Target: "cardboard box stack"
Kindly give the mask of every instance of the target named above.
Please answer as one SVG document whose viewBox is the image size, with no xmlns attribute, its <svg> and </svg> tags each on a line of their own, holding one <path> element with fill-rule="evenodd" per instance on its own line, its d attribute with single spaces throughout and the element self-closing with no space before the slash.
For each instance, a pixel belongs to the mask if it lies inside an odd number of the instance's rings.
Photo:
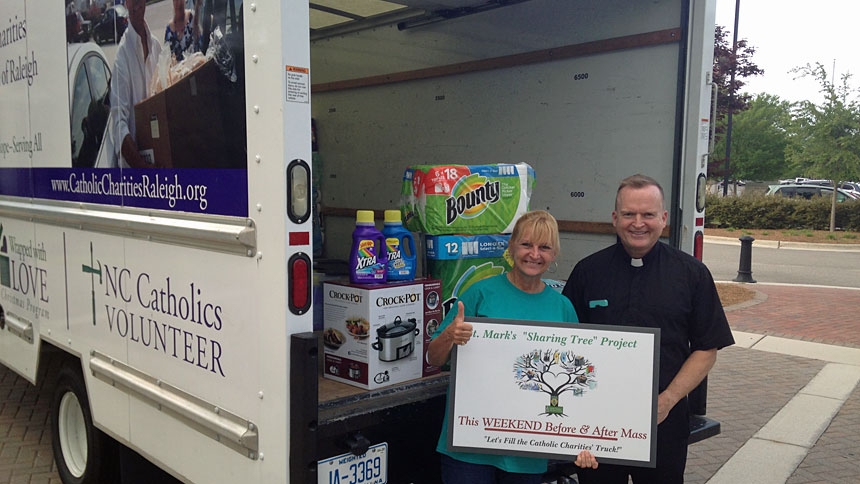
<svg viewBox="0 0 860 484">
<path fill-rule="evenodd" d="M 428 335 L 441 321 L 441 282 L 433 279 L 418 279 L 410 282 L 381 284 L 351 284 L 345 281 L 328 281 L 324 283 L 324 328 L 323 333 L 324 355 L 324 377 L 366 389 L 374 389 L 438 373 L 440 369 L 426 363 L 426 350 L 430 339 Z"/>
<path fill-rule="evenodd" d="M 214 60 L 210 59 L 170 86 L 135 105 L 134 111 L 138 149 L 146 158 L 150 156 L 152 162 L 168 168 L 229 168 L 229 164 L 226 133 L 224 129 L 221 97 L 219 93 L 219 70 Z"/>
</svg>

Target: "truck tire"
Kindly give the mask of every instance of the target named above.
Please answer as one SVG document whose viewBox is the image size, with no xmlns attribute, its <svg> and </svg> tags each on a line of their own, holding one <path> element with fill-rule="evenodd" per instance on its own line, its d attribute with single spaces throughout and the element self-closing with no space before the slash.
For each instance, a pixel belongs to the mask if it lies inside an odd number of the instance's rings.
<svg viewBox="0 0 860 484">
<path fill-rule="evenodd" d="M 84 380 L 80 369 L 69 363 L 61 368 L 52 401 L 51 416 L 52 448 L 59 475 L 64 484 L 93 484 L 119 482 L 117 455 L 117 443 L 93 426 Z"/>
</svg>

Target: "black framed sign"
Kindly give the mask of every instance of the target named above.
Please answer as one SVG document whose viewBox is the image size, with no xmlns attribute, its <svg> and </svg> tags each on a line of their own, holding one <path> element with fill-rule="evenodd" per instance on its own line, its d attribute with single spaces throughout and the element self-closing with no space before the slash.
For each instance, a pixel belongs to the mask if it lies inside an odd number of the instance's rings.
<svg viewBox="0 0 860 484">
<path fill-rule="evenodd" d="M 650 467 L 656 466 L 656 428 L 660 332 L 659 328 L 541 322 L 467 317 L 474 330 L 470 342 L 453 350 L 449 409 L 448 447 L 453 451 L 507 454 L 573 460 L 581 450 L 590 450 L 600 462 Z"/>
</svg>

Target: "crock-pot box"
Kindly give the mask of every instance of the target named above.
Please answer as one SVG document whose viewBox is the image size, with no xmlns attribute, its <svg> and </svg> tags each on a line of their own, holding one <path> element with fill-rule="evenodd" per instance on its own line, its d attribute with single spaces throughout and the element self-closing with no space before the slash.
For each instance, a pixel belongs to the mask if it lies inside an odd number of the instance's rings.
<svg viewBox="0 0 860 484">
<path fill-rule="evenodd" d="M 526 163 L 511 164 L 469 165 L 414 165 L 405 170 L 401 192 L 401 208 L 404 224 L 409 230 L 434 235 L 459 234 L 489 234 L 510 233 L 518 217 L 528 211 L 535 180 L 535 171 Z"/>
<path fill-rule="evenodd" d="M 367 389 L 373 389 L 438 373 L 440 369 L 427 363 L 426 352 L 430 337 L 428 332 L 439 326 L 442 310 L 441 281 L 434 279 L 419 279 L 397 283 L 377 284 L 352 284 L 344 280 L 325 281 L 323 288 L 323 317 L 324 377 Z"/>
<path fill-rule="evenodd" d="M 505 234 L 468 236 L 460 235 L 426 236 L 425 244 L 427 273 L 442 281 L 443 316 L 453 307 L 460 295 L 473 284 L 483 279 L 509 271 L 513 265 L 507 252 L 510 235 Z"/>
</svg>

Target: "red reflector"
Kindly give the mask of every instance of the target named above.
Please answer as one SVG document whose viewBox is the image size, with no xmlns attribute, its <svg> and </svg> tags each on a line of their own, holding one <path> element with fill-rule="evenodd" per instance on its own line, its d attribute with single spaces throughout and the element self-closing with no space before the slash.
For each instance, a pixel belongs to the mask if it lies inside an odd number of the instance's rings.
<svg viewBox="0 0 860 484">
<path fill-rule="evenodd" d="M 309 232 L 291 232 L 289 235 L 289 246 L 304 245 L 310 245 L 310 236 Z"/>
<path fill-rule="evenodd" d="M 704 225 L 704 217 L 697 217 L 695 220 L 695 226 L 698 227 L 703 227 Z"/>
<path fill-rule="evenodd" d="M 302 258 L 294 259 L 289 269 L 290 297 L 290 306 L 299 309 L 305 309 L 310 306 L 310 269 L 308 261 Z"/>
<path fill-rule="evenodd" d="M 701 261 L 703 260 L 703 231 L 697 231 L 694 236 L 694 254 L 693 254 L 695 258 Z"/>
<path fill-rule="evenodd" d="M 310 257 L 306 254 L 302 253 L 297 253 L 291 256 L 287 264 L 288 288 L 287 302 L 290 310 L 293 314 L 302 315 L 308 312 L 311 307 L 312 287 L 312 265 Z"/>
<path fill-rule="evenodd" d="M 310 297 L 311 293 L 310 286 L 310 268 L 307 261 L 303 259 L 295 259 L 290 269 L 290 290 L 291 306 L 297 308 L 307 308 L 310 304 Z"/>
</svg>

